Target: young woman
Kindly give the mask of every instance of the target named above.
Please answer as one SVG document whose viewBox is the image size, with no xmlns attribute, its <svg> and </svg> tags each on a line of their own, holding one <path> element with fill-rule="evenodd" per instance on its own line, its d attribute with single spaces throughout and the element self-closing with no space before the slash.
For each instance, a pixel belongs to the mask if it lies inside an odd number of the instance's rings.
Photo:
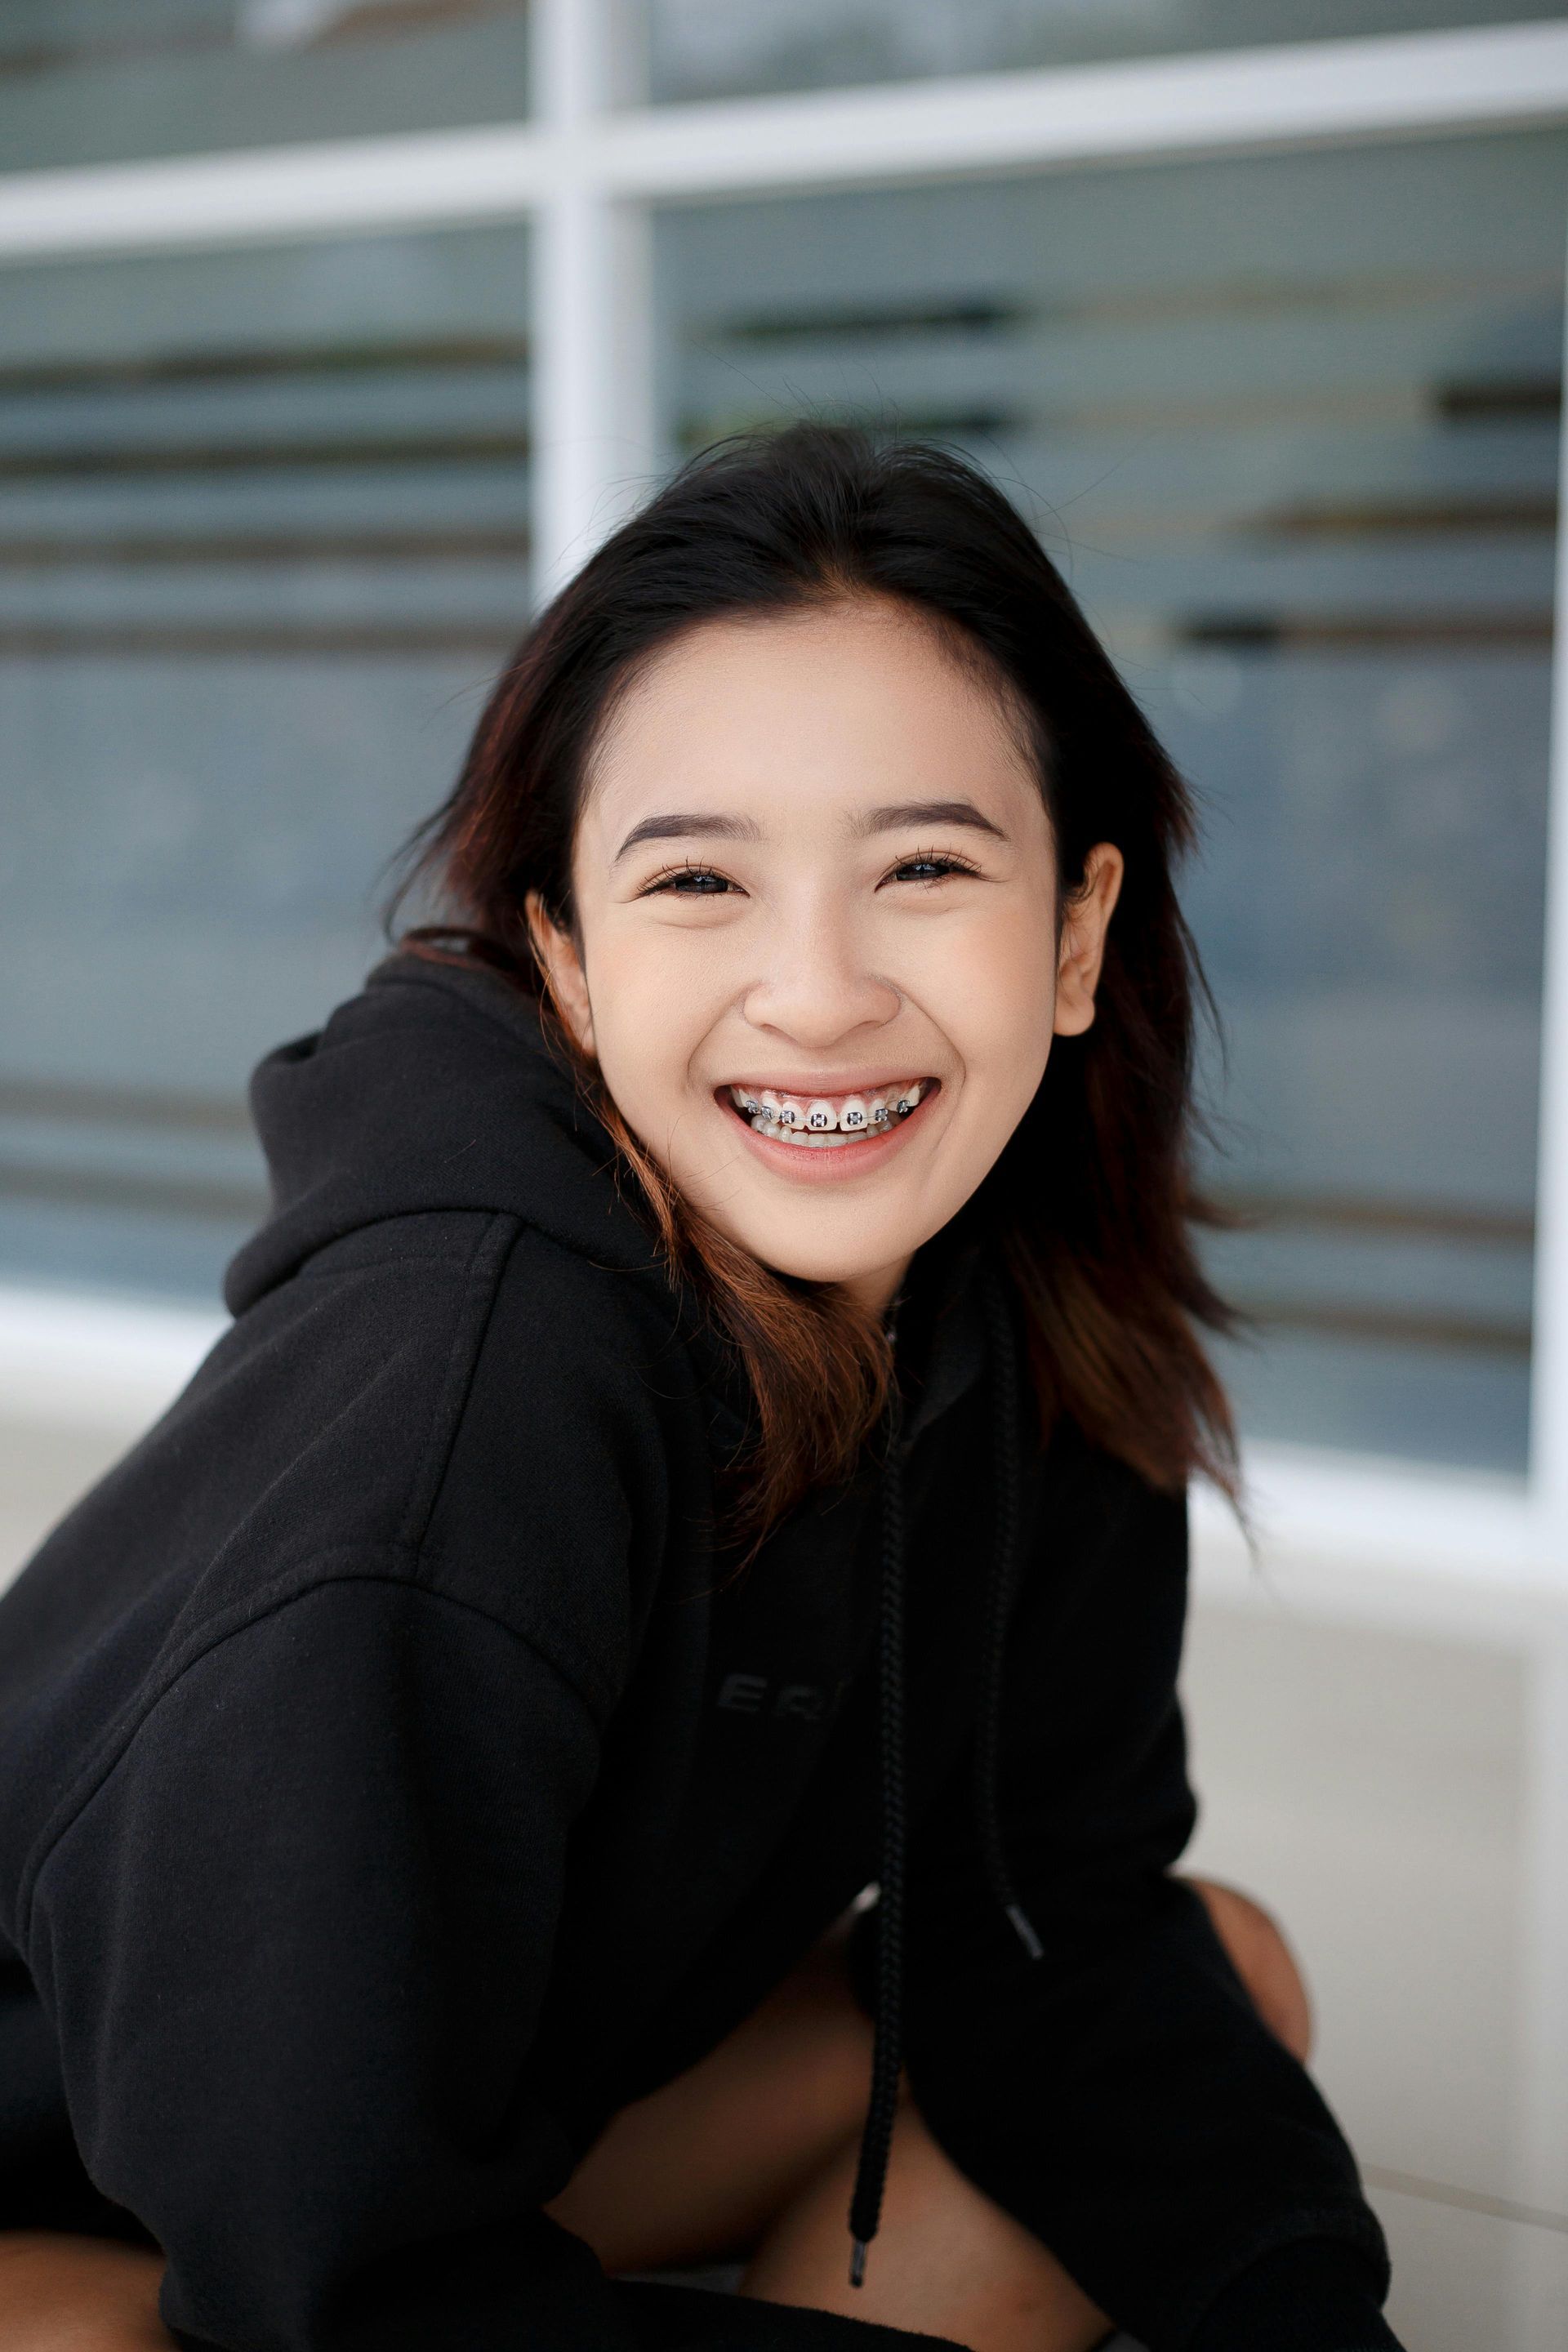
<svg viewBox="0 0 1568 2352">
<path fill-rule="evenodd" d="M 711 453 L 614 536 L 542 617 L 501 681 L 422 854 L 449 921 L 412 932 L 321 1032 L 274 1052 L 252 1087 L 277 1204 L 228 1273 L 234 1323 L 177 1403 L 47 1543 L 0 1610 L 0 2333 L 9 2352 L 69 2343 L 253 2352 L 803 2352 L 931 2339 L 984 2352 L 1085 2352 L 1120 2326 L 1159 2352 L 1375 2352 L 1387 2257 L 1343 2139 L 1304 2070 L 1305 2004 L 1284 1945 L 1247 1900 L 1173 1874 L 1194 1821 L 1177 1700 L 1189 1475 L 1234 1480 L 1229 1423 L 1196 1330 L 1223 1318 L 1191 1251 L 1188 1155 L 1194 964 L 1171 878 L 1191 822 L 1183 788 L 1031 533 L 997 492 L 955 458 L 805 427 Z M 646 2273 L 724 2260 L 743 2265 L 736 2294 Z"/>
</svg>

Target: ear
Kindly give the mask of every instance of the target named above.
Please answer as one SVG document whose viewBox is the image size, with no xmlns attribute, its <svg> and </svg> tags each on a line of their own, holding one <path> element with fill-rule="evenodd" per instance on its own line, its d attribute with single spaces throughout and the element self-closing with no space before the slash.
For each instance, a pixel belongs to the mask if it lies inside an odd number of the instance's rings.
<svg viewBox="0 0 1568 2352">
<path fill-rule="evenodd" d="M 552 920 L 536 890 L 525 896 L 525 914 L 533 949 L 544 974 L 548 992 L 574 1037 L 585 1053 L 594 1054 L 593 1023 L 584 970 L 577 946 L 570 934 Z"/>
<path fill-rule="evenodd" d="M 1093 1023 L 1095 992 L 1102 964 L 1108 927 L 1120 893 L 1125 865 L 1120 849 L 1105 841 L 1090 850 L 1085 861 L 1085 879 L 1066 906 L 1059 949 L 1054 1031 L 1062 1035 L 1083 1034 Z"/>
</svg>

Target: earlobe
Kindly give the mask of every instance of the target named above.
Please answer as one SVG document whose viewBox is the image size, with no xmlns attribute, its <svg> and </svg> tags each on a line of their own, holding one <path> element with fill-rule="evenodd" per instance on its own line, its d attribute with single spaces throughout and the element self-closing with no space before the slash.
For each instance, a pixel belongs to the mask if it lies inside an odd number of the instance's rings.
<svg viewBox="0 0 1568 2352">
<path fill-rule="evenodd" d="M 1064 972 L 1058 980 L 1053 1031 L 1055 1034 L 1065 1036 L 1081 1034 L 1092 1025 L 1095 1013 L 1093 991 L 1085 989 L 1077 976 Z"/>
</svg>

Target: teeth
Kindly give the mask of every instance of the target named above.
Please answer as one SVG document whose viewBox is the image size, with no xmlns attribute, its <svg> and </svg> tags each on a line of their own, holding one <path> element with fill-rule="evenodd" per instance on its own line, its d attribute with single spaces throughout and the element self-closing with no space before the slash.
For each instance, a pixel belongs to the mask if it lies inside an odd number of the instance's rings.
<svg viewBox="0 0 1568 2352">
<path fill-rule="evenodd" d="M 843 1148 L 856 1139 L 852 1135 L 843 1135 L 834 1132 L 809 1132 L 803 1129 L 789 1129 L 765 1118 L 760 1118 L 752 1122 L 754 1131 L 771 1139 L 783 1142 L 802 1150 L 832 1150 Z"/>
<path fill-rule="evenodd" d="M 762 1134 L 814 1148 L 835 1147 L 841 1132 L 846 1138 L 872 1129 L 883 1129 L 912 1112 L 927 1091 L 925 1080 L 913 1080 L 899 1091 L 884 1088 L 863 1095 L 848 1095 L 837 1103 L 827 1097 L 808 1098 L 737 1085 L 730 1087 L 731 1099 Z"/>
</svg>

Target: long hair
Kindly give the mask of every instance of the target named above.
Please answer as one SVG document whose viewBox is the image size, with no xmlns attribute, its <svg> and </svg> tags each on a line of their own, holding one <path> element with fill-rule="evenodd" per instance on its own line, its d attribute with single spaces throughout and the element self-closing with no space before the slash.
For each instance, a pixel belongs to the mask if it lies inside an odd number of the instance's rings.
<svg viewBox="0 0 1568 2352">
<path fill-rule="evenodd" d="M 1178 1490 L 1195 1471 L 1237 1496 L 1236 1440 L 1226 1400 L 1201 1341 L 1201 1327 L 1227 1330 L 1232 1318 L 1199 1267 L 1192 1226 L 1211 1215 L 1193 1192 L 1194 1003 L 1208 996 L 1174 890 L 1173 870 L 1194 838 L 1187 791 L 1033 533 L 1002 494 L 959 457 L 922 445 L 879 446 L 851 427 L 803 425 L 721 442 L 689 464 L 598 549 L 534 623 L 490 695 L 453 793 L 406 844 L 389 930 L 416 882 L 434 886 L 443 920 L 405 930 L 401 945 L 438 961 L 481 961 L 531 994 L 605 1129 L 675 1281 L 690 1285 L 755 1399 L 755 1441 L 737 1465 L 730 1533 L 755 1539 L 813 1488 L 849 1477 L 889 1397 L 891 1355 L 877 1319 L 837 1288 L 766 1270 L 679 1194 L 663 1166 L 631 1131 L 552 1002 L 524 914 L 529 892 L 577 940 L 571 871 L 575 824 L 593 751 L 619 698 L 657 652 L 703 621 L 828 605 L 859 595 L 895 600 L 943 635 L 1025 731 L 1053 831 L 1060 916 L 1100 840 L 1120 848 L 1126 866 L 1088 1033 L 1056 1040 L 1037 1097 L 963 1213 L 989 1225 L 1017 1288 L 1043 1436 L 1065 1415 L 1161 1489 Z"/>
</svg>

